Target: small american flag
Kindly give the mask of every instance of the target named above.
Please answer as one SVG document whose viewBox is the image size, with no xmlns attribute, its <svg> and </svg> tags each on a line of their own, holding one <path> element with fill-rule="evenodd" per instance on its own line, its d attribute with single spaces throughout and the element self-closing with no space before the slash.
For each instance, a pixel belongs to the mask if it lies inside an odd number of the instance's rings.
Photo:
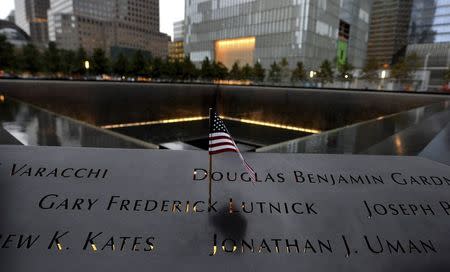
<svg viewBox="0 0 450 272">
<path fill-rule="evenodd" d="M 209 144 L 209 154 L 214 155 L 226 152 L 236 152 L 241 160 L 244 167 L 252 180 L 252 181 L 256 181 L 256 174 L 250 165 L 246 162 L 241 153 L 235 142 L 228 131 L 224 123 L 215 110 L 210 109 L 210 121 Z"/>
</svg>

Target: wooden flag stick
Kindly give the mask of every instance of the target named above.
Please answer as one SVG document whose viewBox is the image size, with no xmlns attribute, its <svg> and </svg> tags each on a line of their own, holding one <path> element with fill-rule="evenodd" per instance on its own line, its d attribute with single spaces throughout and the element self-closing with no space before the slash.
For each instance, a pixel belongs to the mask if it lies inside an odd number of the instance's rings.
<svg viewBox="0 0 450 272">
<path fill-rule="evenodd" d="M 210 209 L 212 202 L 212 156 L 213 155 L 209 154 L 209 170 L 208 174 L 209 178 L 209 197 L 208 202 L 209 206 L 208 207 L 208 211 L 210 211 Z M 209 127 L 208 138 L 209 140 L 209 133 L 211 130 L 211 116 L 212 108 L 210 108 L 209 111 Z"/>
</svg>

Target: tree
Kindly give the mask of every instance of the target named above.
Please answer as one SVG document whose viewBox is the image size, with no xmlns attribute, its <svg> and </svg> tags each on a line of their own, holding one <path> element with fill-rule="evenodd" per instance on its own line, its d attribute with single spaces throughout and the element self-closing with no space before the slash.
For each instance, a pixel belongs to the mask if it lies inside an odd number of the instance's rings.
<svg viewBox="0 0 450 272">
<path fill-rule="evenodd" d="M 202 79 L 205 80 L 209 81 L 213 79 L 214 74 L 214 70 L 212 66 L 208 57 L 204 57 L 206 58 L 202 61 L 200 73 Z"/>
<path fill-rule="evenodd" d="M 378 72 L 380 66 L 376 59 L 372 58 L 368 58 L 364 66 L 362 72 L 363 73 L 362 78 L 370 82 L 374 82 L 379 79 Z"/>
<path fill-rule="evenodd" d="M 54 42 L 49 42 L 48 47 L 45 51 L 43 55 L 43 57 L 44 67 L 47 72 L 55 75 L 56 74 L 61 71 L 61 61 L 60 52 Z"/>
<path fill-rule="evenodd" d="M 105 74 L 109 72 L 109 60 L 106 56 L 104 50 L 100 48 L 95 48 L 94 51 L 92 58 L 92 68 L 93 72 L 97 75 L 100 75 Z"/>
<path fill-rule="evenodd" d="M 77 69 L 77 61 L 76 54 L 74 51 L 70 50 L 60 50 L 61 64 L 61 71 L 66 75 L 71 75 L 75 73 Z"/>
<path fill-rule="evenodd" d="M 304 68 L 304 66 L 302 62 L 297 62 L 296 68 L 293 71 L 291 77 L 291 82 L 295 83 L 299 81 L 303 81 L 306 80 L 307 77 L 306 72 Z"/>
<path fill-rule="evenodd" d="M 161 78 L 163 78 L 171 81 L 175 79 L 176 75 L 176 69 L 172 62 L 167 58 L 166 58 L 162 64 L 161 73 Z"/>
<path fill-rule="evenodd" d="M 6 36 L 2 35 L 0 35 L 0 69 L 3 69 L 7 71 L 9 70 L 13 70 L 15 63 L 17 60 L 15 56 L 14 47 L 11 43 L 8 42 Z"/>
<path fill-rule="evenodd" d="M 184 60 L 182 63 L 182 79 L 185 80 L 192 80 L 197 78 L 198 76 L 198 71 L 197 69 L 188 56 L 187 55 L 184 59 Z"/>
<path fill-rule="evenodd" d="M 217 79 L 222 80 L 227 78 L 228 76 L 228 70 L 226 66 L 220 62 L 216 63 L 214 63 L 213 66 L 214 74 L 214 78 Z"/>
<path fill-rule="evenodd" d="M 169 61 L 169 63 L 173 66 L 174 74 L 174 79 L 181 80 L 183 76 L 183 67 L 181 62 L 177 59 L 173 61 Z"/>
<path fill-rule="evenodd" d="M 404 58 L 399 60 L 392 68 L 391 73 L 391 77 L 392 77 L 402 83 L 405 83 L 411 80 L 415 71 L 418 69 L 419 65 L 419 59 L 417 55 L 413 53 L 413 54 L 408 55 Z"/>
<path fill-rule="evenodd" d="M 279 65 L 275 62 L 270 66 L 270 68 L 268 77 L 271 82 L 276 83 L 280 82 L 281 80 L 281 69 Z"/>
<path fill-rule="evenodd" d="M 21 70 L 26 71 L 34 75 L 35 74 L 42 70 L 42 66 L 41 55 L 37 48 L 32 44 L 27 44 L 22 48 L 21 61 Z"/>
<path fill-rule="evenodd" d="M 150 65 L 150 73 L 151 77 L 157 79 L 162 77 L 162 70 L 163 62 L 161 58 L 157 57 L 153 59 L 151 64 Z"/>
<path fill-rule="evenodd" d="M 131 72 L 133 75 L 134 76 L 143 76 L 146 74 L 146 70 L 147 62 L 144 56 L 140 50 L 137 50 L 133 55 L 132 61 L 131 64 Z"/>
<path fill-rule="evenodd" d="M 242 78 L 240 66 L 239 68 L 239 63 L 237 60 L 232 66 L 232 67 L 229 73 L 229 78 L 233 80 L 240 80 Z"/>
<path fill-rule="evenodd" d="M 129 74 L 130 72 L 130 65 L 128 59 L 123 53 L 119 53 L 119 54 L 113 64 L 112 70 L 113 68 L 113 73 L 120 76 L 125 76 Z"/>
<path fill-rule="evenodd" d="M 328 60 L 324 60 L 320 66 L 320 68 L 317 74 L 317 77 L 318 79 L 322 84 L 331 83 L 333 82 L 333 72 L 331 62 Z"/>
<path fill-rule="evenodd" d="M 86 52 L 81 46 L 77 51 L 76 53 L 75 62 L 76 63 L 75 68 L 75 73 L 82 75 L 86 74 L 85 61 L 88 61 L 88 57 Z"/>
<path fill-rule="evenodd" d="M 450 82 L 450 69 L 449 69 L 445 72 L 444 76 L 443 80 L 444 79 L 446 83 Z"/>
<path fill-rule="evenodd" d="M 263 82 L 266 77 L 266 70 L 262 67 L 261 63 L 257 62 L 253 68 L 253 80 L 256 82 Z"/>
<path fill-rule="evenodd" d="M 241 78 L 244 80 L 251 80 L 253 76 L 253 69 L 248 63 L 242 68 L 241 73 Z"/>
<path fill-rule="evenodd" d="M 290 76 L 289 64 L 286 58 L 282 58 L 282 59 L 279 66 L 280 66 L 281 72 L 281 81 L 284 81 L 282 82 L 289 80 Z"/>
<path fill-rule="evenodd" d="M 338 66 L 339 78 L 340 80 L 345 81 L 352 81 L 353 79 L 353 75 L 352 73 L 354 69 L 354 66 L 346 61 L 344 61 L 346 62 Z"/>
</svg>

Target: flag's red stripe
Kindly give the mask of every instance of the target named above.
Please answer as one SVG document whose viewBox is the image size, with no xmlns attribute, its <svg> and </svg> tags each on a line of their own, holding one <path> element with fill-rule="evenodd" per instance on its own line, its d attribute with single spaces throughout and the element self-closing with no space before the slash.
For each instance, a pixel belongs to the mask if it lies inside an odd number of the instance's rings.
<svg viewBox="0 0 450 272">
<path fill-rule="evenodd" d="M 222 153 L 227 152 L 237 152 L 235 153 L 239 152 L 235 149 L 229 148 L 225 148 L 227 149 L 223 149 L 215 151 L 209 151 L 209 154 L 213 155 Z"/>
<path fill-rule="evenodd" d="M 255 176 L 255 172 L 253 171 L 251 171 L 253 170 L 246 167 L 247 171 L 253 176 Z"/>
<path fill-rule="evenodd" d="M 212 155 L 228 152 L 233 152 L 238 153 L 242 164 L 252 181 L 256 182 L 256 174 L 250 165 L 246 162 L 241 153 L 239 149 L 233 139 L 229 133 L 225 132 L 218 132 L 210 133 L 214 130 L 210 126 L 209 143 L 209 154 Z M 221 122 L 220 118 L 215 111 L 214 115 L 210 115 L 210 119 L 213 119 L 213 125 L 217 125 L 222 127 L 226 126 Z M 211 142 L 215 140 L 215 143 Z"/>
<path fill-rule="evenodd" d="M 248 167 L 246 167 L 247 171 L 248 171 L 253 175 L 255 175 L 255 172 L 253 171 L 254 170 Z"/>
<path fill-rule="evenodd" d="M 249 164 L 244 161 L 243 163 L 244 167 L 248 169 L 248 170 L 252 170 L 250 171 L 254 173 L 254 170 L 248 165 Z"/>
<path fill-rule="evenodd" d="M 247 171 L 250 176 L 250 178 L 254 181 L 256 181 L 256 173 L 254 171 L 246 161 L 243 161 L 244 167 L 245 167 Z"/>
<path fill-rule="evenodd" d="M 222 146 L 224 147 L 218 147 L 220 148 L 215 150 L 212 148 L 209 149 L 210 152 L 217 152 L 223 150 L 231 149 L 237 151 L 235 152 L 239 152 L 240 151 L 236 148 L 231 146 Z"/>
<path fill-rule="evenodd" d="M 230 146 L 237 147 L 233 144 L 228 142 L 221 142 L 223 143 L 210 144 L 209 147 L 211 148 L 221 146 Z"/>
<path fill-rule="evenodd" d="M 247 164 L 249 163 L 245 163 L 246 168 L 252 172 L 254 175 L 255 172 L 251 166 L 249 165 Z"/>
<path fill-rule="evenodd" d="M 217 136 L 213 137 L 209 137 L 209 140 L 214 140 L 225 139 L 234 140 L 230 137 L 226 136 Z"/>
</svg>

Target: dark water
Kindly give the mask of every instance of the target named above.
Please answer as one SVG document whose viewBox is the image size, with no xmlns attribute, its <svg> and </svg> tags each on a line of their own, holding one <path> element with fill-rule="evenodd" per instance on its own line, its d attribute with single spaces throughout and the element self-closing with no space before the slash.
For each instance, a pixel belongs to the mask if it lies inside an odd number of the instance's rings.
<svg viewBox="0 0 450 272">
<path fill-rule="evenodd" d="M 152 143 L 159 144 L 178 141 L 192 143 L 199 148 L 206 149 L 207 143 L 208 128 L 209 124 L 207 119 L 203 121 L 185 122 L 170 124 L 131 127 L 116 129 L 112 129 L 114 131 Z M 256 147 L 260 147 L 306 136 L 311 134 L 291 130 L 274 128 L 264 126 L 248 124 L 234 121 L 224 120 L 228 129 L 237 142 L 250 145 Z"/>
</svg>

